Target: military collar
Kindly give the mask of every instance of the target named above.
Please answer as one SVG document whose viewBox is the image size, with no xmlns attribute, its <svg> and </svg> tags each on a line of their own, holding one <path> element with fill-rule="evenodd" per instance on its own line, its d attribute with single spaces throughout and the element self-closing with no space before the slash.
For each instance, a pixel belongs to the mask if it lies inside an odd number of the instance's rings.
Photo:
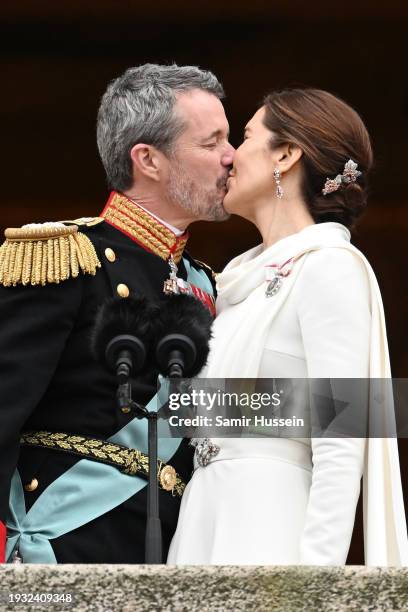
<svg viewBox="0 0 408 612">
<path fill-rule="evenodd" d="M 100 216 L 111 225 L 126 235 L 145 249 L 157 255 L 167 262 L 171 256 L 176 263 L 180 261 L 186 244 L 188 239 L 188 232 L 186 231 L 178 237 L 165 225 L 143 208 L 122 194 L 113 191 L 110 196 L 106 205 Z"/>
</svg>

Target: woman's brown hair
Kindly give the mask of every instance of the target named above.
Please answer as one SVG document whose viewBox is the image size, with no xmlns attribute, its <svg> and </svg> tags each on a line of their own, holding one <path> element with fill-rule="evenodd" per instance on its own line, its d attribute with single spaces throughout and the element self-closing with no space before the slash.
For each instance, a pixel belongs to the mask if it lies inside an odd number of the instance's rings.
<svg viewBox="0 0 408 612">
<path fill-rule="evenodd" d="M 368 132 L 358 113 L 342 100 L 325 91 L 316 89 L 288 89 L 270 93 L 264 100 L 265 111 L 264 124 L 272 133 L 271 144 L 272 148 L 291 143 L 296 145 L 302 149 L 303 179 L 302 189 L 305 200 L 310 212 L 316 223 L 331 221 L 339 222 L 350 228 L 365 208 L 367 201 L 367 176 L 373 162 L 373 154 Z M 357 163 L 362 175 L 354 182 L 341 185 L 339 189 L 325 196 L 321 193 L 327 178 L 334 179 L 338 174 L 342 174 L 345 163 L 350 159 Z"/>
</svg>

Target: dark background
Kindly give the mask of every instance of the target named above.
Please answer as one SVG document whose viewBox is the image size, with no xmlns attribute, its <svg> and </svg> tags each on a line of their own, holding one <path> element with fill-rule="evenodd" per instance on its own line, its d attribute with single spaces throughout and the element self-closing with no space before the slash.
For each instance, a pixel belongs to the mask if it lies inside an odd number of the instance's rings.
<svg viewBox="0 0 408 612">
<path fill-rule="evenodd" d="M 408 3 L 392 1 L 375 5 L 372 1 L 328 3 L 324 0 L 280 2 L 253 0 L 226 2 L 190 2 L 157 0 L 151 3 L 120 0 L 65 0 L 37 2 L 23 0 L 0 4 L 1 120 L 2 228 L 26 223 L 98 215 L 108 195 L 95 143 L 95 119 L 99 100 L 109 82 L 128 67 L 146 62 L 194 64 L 214 71 L 226 87 L 227 97 L 225 104 L 232 131 L 231 141 L 236 147 L 240 142 L 243 127 L 256 109 L 264 94 L 275 87 L 312 86 L 327 89 L 345 99 L 360 112 L 372 136 L 376 160 L 369 208 L 352 240 L 366 254 L 378 277 L 385 308 L 393 372 L 396 377 L 408 376 L 408 349 L 406 341 L 408 216 L 407 211 L 408 170 L 406 161 L 408 110 L 407 49 Z M 244 221 L 235 218 L 224 224 L 197 223 L 191 227 L 190 253 L 220 270 L 229 259 L 259 242 L 257 231 Z M 350 559 L 354 563 L 361 562 L 361 538 L 354 539 Z M 403 477 L 407 480 L 408 454 L 406 442 L 400 448 Z"/>
</svg>

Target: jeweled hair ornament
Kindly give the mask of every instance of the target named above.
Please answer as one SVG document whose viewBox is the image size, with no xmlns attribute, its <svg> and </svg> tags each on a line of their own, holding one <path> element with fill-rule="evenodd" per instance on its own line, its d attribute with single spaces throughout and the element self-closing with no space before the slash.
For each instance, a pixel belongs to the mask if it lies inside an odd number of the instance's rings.
<svg viewBox="0 0 408 612">
<path fill-rule="evenodd" d="M 357 170 L 358 164 L 351 159 L 349 159 L 346 163 L 342 174 L 338 174 L 334 179 L 327 178 L 323 189 L 322 190 L 322 194 L 325 195 L 329 194 L 338 190 L 342 184 L 346 184 L 351 183 L 356 181 L 358 177 L 362 174 L 361 171 Z"/>
</svg>

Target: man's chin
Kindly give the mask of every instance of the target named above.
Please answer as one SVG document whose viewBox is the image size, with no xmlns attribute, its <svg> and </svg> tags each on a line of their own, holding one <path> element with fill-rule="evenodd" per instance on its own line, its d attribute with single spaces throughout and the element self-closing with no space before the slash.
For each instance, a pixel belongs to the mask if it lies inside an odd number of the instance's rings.
<svg viewBox="0 0 408 612">
<path fill-rule="evenodd" d="M 226 211 L 223 205 L 222 201 L 203 212 L 200 216 L 200 220 L 210 221 L 214 221 L 219 222 L 227 220 L 230 216 L 229 212 Z"/>
<path fill-rule="evenodd" d="M 221 222 L 225 221 L 229 219 L 231 215 L 223 208 L 219 209 L 215 210 L 217 211 L 209 211 L 205 216 L 204 214 L 201 220 L 215 222 Z"/>
</svg>

